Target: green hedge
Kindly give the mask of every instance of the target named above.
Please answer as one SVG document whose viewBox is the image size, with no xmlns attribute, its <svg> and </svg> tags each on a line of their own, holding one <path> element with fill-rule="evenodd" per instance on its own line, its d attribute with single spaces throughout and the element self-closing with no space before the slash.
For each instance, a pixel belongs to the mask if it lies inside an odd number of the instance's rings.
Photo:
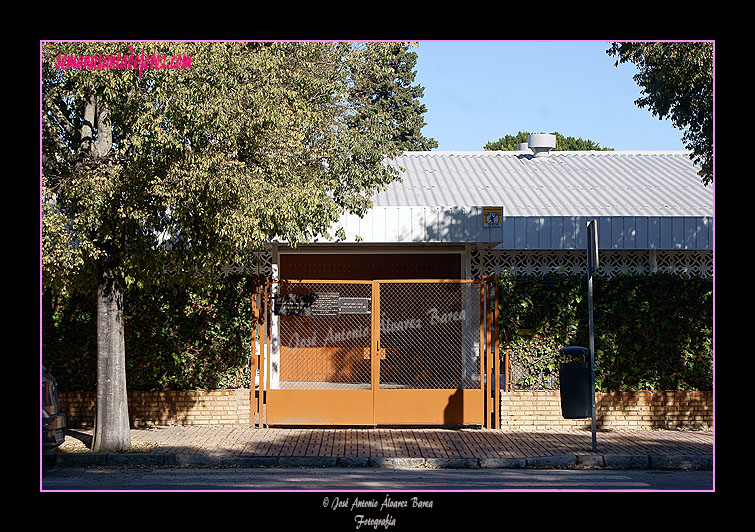
<svg viewBox="0 0 755 532">
<path fill-rule="evenodd" d="M 248 387 L 250 383 L 251 323 L 252 296 L 255 288 L 253 278 L 234 275 L 203 289 L 139 289 L 134 286 L 126 290 L 124 312 L 127 384 L 128 390 L 158 390 L 209 389 Z M 55 376 L 62 391 L 92 391 L 96 389 L 96 313 L 94 296 L 82 294 L 51 295 L 43 294 L 42 362 Z"/>
<path fill-rule="evenodd" d="M 712 280 L 659 273 L 651 275 L 598 276 L 594 278 L 594 304 L 597 389 L 608 392 L 646 389 L 667 390 L 712 390 Z M 125 328 L 127 385 L 130 390 L 201 389 L 249 387 L 249 361 L 251 341 L 251 303 L 254 290 L 253 278 L 235 275 L 204 289 L 145 290 L 131 287 L 125 295 Z M 516 384 L 521 388 L 551 388 L 557 376 L 559 348 L 569 345 L 588 346 L 587 288 L 585 275 L 553 274 L 540 277 L 505 274 L 498 281 L 501 297 L 501 347 L 508 350 L 514 365 L 525 368 L 526 375 Z M 42 362 L 54 373 L 62 391 L 94 391 L 96 383 L 95 301 L 93 295 L 75 294 L 53 296 L 43 293 Z M 518 336 L 521 329 L 532 329 L 532 336 Z"/>
<path fill-rule="evenodd" d="M 646 390 L 711 390 L 713 369 L 712 324 L 712 279 L 661 273 L 646 275 L 629 274 L 611 277 L 593 276 L 593 289 L 597 390 L 607 392 Z M 588 346 L 587 276 L 555 273 L 539 277 L 505 274 L 499 278 L 502 349 L 508 349 L 512 364 L 526 370 L 515 385 L 520 388 L 552 388 L 556 380 L 560 348 L 569 345 Z"/>
</svg>

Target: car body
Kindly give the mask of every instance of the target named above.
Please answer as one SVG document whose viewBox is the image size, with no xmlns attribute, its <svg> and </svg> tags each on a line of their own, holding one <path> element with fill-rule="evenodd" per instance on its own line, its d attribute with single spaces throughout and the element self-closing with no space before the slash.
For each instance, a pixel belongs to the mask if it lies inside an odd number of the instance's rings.
<svg viewBox="0 0 755 532">
<path fill-rule="evenodd" d="M 51 373 L 43 366 L 42 370 L 42 443 L 43 451 L 48 451 L 54 449 L 63 443 L 65 439 L 66 425 L 66 419 L 58 398 L 57 387 L 57 382 Z"/>
</svg>

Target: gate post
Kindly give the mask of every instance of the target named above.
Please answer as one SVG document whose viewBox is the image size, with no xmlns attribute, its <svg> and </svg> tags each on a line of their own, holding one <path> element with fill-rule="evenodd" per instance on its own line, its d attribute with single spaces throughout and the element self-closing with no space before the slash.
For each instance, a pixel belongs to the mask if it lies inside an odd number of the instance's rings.
<svg viewBox="0 0 755 532">
<path fill-rule="evenodd" d="M 498 305 L 499 307 L 499 291 L 497 285 L 494 289 L 495 297 L 493 301 L 493 321 L 492 334 L 494 335 L 493 348 L 493 372 L 494 378 L 493 417 L 493 428 L 500 429 L 501 420 L 500 419 L 500 367 L 499 344 L 500 339 Z M 493 283 L 497 277 L 493 277 Z"/>
<path fill-rule="evenodd" d="M 371 286 L 371 337 L 370 360 L 370 379 L 372 394 L 372 401 L 373 405 L 372 412 L 372 423 L 375 428 L 377 425 L 375 411 L 375 399 L 376 393 L 379 388 L 380 376 L 380 361 L 378 353 L 380 338 L 380 284 L 378 280 L 373 280 Z"/>
<path fill-rule="evenodd" d="M 265 395 L 265 377 L 266 379 L 265 367 L 266 361 L 269 361 L 269 336 L 270 332 L 269 327 L 271 310 L 269 296 L 269 279 L 266 278 L 260 289 L 260 312 L 261 316 L 260 331 L 260 352 L 258 360 L 259 378 L 257 407 L 258 423 L 258 428 L 264 428 L 264 417 L 266 400 Z"/>
<path fill-rule="evenodd" d="M 257 283 L 252 301 L 252 322 L 250 368 L 250 427 L 255 428 L 263 428 L 264 393 L 264 364 L 267 339 L 266 329 L 268 324 L 267 313 L 269 309 L 269 303 L 266 299 L 268 279 L 262 276 L 257 276 L 254 281 Z M 256 372 L 259 372 L 258 383 L 255 391 Z"/>
<path fill-rule="evenodd" d="M 255 417 L 257 409 L 257 403 L 255 391 L 255 380 L 257 368 L 257 329 L 259 322 L 257 300 L 259 289 L 256 283 L 259 280 L 255 278 L 255 285 L 254 294 L 252 298 L 252 311 L 250 357 L 250 426 L 255 429 Z"/>
<path fill-rule="evenodd" d="M 480 349 L 481 355 L 480 361 L 481 369 L 481 385 L 484 397 L 483 406 L 485 414 L 483 427 L 499 429 L 501 425 L 500 416 L 500 385 L 499 335 L 498 313 L 499 291 L 493 286 L 494 276 L 482 276 L 480 291 L 480 327 L 481 345 Z"/>
<path fill-rule="evenodd" d="M 480 282 L 480 293 L 479 302 L 480 310 L 479 314 L 480 326 L 480 342 L 479 353 L 480 375 L 480 386 L 483 399 L 482 403 L 483 413 L 483 427 L 488 428 L 487 400 L 486 389 L 486 362 L 487 354 L 485 328 L 486 321 L 485 300 L 485 277 L 483 276 Z"/>
<path fill-rule="evenodd" d="M 485 277 L 486 293 L 485 301 L 486 339 L 486 398 L 487 402 L 486 415 L 486 420 L 488 428 L 492 428 L 491 421 L 491 417 L 494 407 L 492 403 L 492 378 L 494 378 L 492 367 L 492 333 L 491 329 L 492 323 L 492 318 L 490 304 L 490 290 L 491 288 L 489 275 Z"/>
</svg>

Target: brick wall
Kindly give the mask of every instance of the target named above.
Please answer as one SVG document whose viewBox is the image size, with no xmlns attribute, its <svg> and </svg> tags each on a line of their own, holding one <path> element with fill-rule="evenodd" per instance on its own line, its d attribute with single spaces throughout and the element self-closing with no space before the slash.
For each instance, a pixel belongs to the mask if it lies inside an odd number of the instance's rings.
<svg viewBox="0 0 755 532">
<path fill-rule="evenodd" d="M 677 428 L 710 429 L 713 425 L 713 403 L 712 392 L 685 392 L 653 391 L 597 394 L 597 428 L 630 429 Z M 225 390 L 166 391 L 162 392 L 129 392 L 129 415 L 132 427 L 170 425 L 249 424 L 250 414 L 249 388 Z M 522 429 L 591 428 L 591 419 L 568 420 L 562 418 L 559 391 L 529 392 L 501 392 L 501 428 L 513 430 Z M 58 392 L 67 417 L 68 426 L 72 428 L 89 428 L 93 427 L 95 392 Z"/>
<path fill-rule="evenodd" d="M 132 391 L 128 393 L 129 416 L 132 427 L 168 425 L 244 424 L 248 424 L 250 419 L 250 389 L 229 389 L 227 390 L 205 390 L 144 392 Z M 68 426 L 74 428 L 89 428 L 93 426 L 95 411 L 95 392 L 59 392 L 61 404 L 66 414 Z"/>
<path fill-rule="evenodd" d="M 601 393 L 596 394 L 596 427 L 601 428 L 624 429 L 652 429 L 656 428 L 675 429 L 713 429 L 713 392 L 680 391 L 643 391 L 641 392 Z M 501 426 L 506 429 L 559 428 L 590 428 L 592 423 L 591 418 L 583 419 L 565 419 L 561 416 L 560 391 L 501 392 Z"/>
</svg>

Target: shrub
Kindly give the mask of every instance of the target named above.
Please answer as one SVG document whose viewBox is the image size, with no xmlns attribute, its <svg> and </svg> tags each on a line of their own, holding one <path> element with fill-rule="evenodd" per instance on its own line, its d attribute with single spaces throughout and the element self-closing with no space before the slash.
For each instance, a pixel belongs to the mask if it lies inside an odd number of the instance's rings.
<svg viewBox="0 0 755 532">
<path fill-rule="evenodd" d="M 252 278 L 235 275 L 201 289 L 179 288 L 146 289 L 132 286 L 125 293 L 126 304 L 124 308 L 127 386 L 131 390 L 159 390 L 210 389 L 248 387 L 250 382 L 249 366 L 252 342 L 251 309 L 254 286 Z M 96 385 L 96 334 L 94 298 L 83 294 L 64 294 L 56 296 L 46 293 L 43 297 L 43 362 L 55 376 L 62 391 L 92 391 Z"/>
<path fill-rule="evenodd" d="M 668 390 L 711 390 L 713 365 L 712 328 L 712 279 L 657 273 L 646 275 L 628 274 L 611 277 L 593 276 L 596 388 L 601 391 Z M 511 364 L 523 372 L 515 384 L 519 388 L 551 388 L 556 379 L 560 348 L 569 345 L 589 346 L 587 298 L 587 281 L 585 275 L 555 273 L 537 277 L 504 273 L 497 282 L 501 294 L 500 318 L 502 349 L 509 349 Z M 522 337 L 516 333 L 523 329 L 533 329 L 533 335 Z"/>
</svg>

